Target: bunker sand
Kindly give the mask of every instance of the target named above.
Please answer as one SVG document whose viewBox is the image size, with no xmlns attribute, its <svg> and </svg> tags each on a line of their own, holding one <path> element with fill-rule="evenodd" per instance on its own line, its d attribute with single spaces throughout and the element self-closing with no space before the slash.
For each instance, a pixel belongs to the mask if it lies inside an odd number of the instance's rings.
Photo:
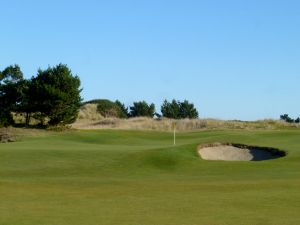
<svg viewBox="0 0 300 225">
<path fill-rule="evenodd" d="M 234 145 L 229 144 L 225 144 L 215 143 L 215 144 L 200 146 L 198 148 L 198 152 L 202 159 L 207 160 L 211 160 L 234 161 L 259 161 L 275 159 L 283 156 L 283 155 L 276 153 L 278 152 L 270 151 L 249 146 L 249 148 L 246 146 L 238 147 Z"/>
</svg>

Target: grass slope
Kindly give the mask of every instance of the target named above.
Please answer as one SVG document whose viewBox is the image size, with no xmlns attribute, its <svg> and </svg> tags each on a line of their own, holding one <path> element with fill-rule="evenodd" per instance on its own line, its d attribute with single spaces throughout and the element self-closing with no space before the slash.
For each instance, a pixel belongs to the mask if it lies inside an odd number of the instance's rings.
<svg viewBox="0 0 300 225">
<path fill-rule="evenodd" d="M 25 137 L 19 142 L 0 145 L 0 225 L 158 225 L 300 225 L 300 134 L 300 130 L 266 131 L 209 131 L 185 133 L 178 134 L 178 146 L 172 146 L 172 133 L 125 131 L 103 131 L 78 131 L 63 133 L 51 133 L 34 138 Z M 196 153 L 196 146 L 201 143 L 218 142 L 222 141 L 280 148 L 289 152 L 287 157 L 271 161 L 257 162 L 217 162 L 201 160 Z"/>
</svg>

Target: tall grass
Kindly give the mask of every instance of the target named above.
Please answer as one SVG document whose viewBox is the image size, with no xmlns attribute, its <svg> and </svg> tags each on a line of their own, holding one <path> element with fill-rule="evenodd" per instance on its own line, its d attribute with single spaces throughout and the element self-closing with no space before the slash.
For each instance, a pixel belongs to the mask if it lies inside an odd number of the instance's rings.
<svg viewBox="0 0 300 225">
<path fill-rule="evenodd" d="M 134 130 L 146 130 L 169 131 L 173 130 L 173 124 L 176 123 L 176 129 L 179 131 L 192 131 L 208 129 L 247 129 L 251 130 L 260 129 L 264 129 L 271 130 L 287 128 L 293 128 L 300 127 L 295 124 L 290 124 L 283 121 L 277 120 L 273 120 L 269 119 L 256 121 L 242 121 L 232 120 L 230 121 L 214 119 L 190 119 L 176 120 L 164 118 L 160 119 L 155 119 L 144 117 L 140 117 L 127 119 L 111 118 L 104 118 L 101 114 L 97 112 L 97 104 L 86 104 L 81 107 L 79 114 L 78 119 L 72 126 L 73 128 L 80 129 L 111 129 Z"/>
<path fill-rule="evenodd" d="M 81 107 L 79 114 L 78 119 L 72 126 L 73 128 L 80 129 L 110 129 L 133 130 L 146 130 L 169 131 L 173 130 L 173 124 L 176 123 L 176 129 L 179 131 L 192 131 L 208 129 L 247 129 L 251 130 L 260 129 L 264 129 L 271 130 L 287 128 L 293 128 L 300 127 L 295 124 L 290 124 L 283 121 L 277 120 L 273 120 L 269 119 L 256 121 L 242 121 L 232 120 L 230 121 L 214 119 L 190 119 L 176 120 L 164 118 L 160 119 L 155 119 L 144 117 L 131 118 L 127 119 L 111 118 L 104 118 L 101 114 L 97 112 L 97 104 L 91 104 L 86 104 Z"/>
<path fill-rule="evenodd" d="M 289 124 L 282 121 L 272 120 L 262 120 L 250 122 L 240 121 L 229 121 L 213 119 L 192 119 L 176 120 L 164 118 L 162 119 L 155 119 L 143 117 L 138 117 L 136 118 L 125 119 L 111 118 L 107 118 L 95 121 L 95 120 L 80 119 L 73 124 L 72 127 L 78 129 L 110 129 L 133 130 L 146 130 L 169 131 L 173 131 L 173 124 L 176 123 L 176 129 L 179 131 L 192 131 L 210 129 L 238 129 L 249 130 L 264 129 L 271 130 L 287 128 L 295 128 L 299 126 L 293 124 Z"/>
<path fill-rule="evenodd" d="M 78 119 L 85 120 L 89 120 L 93 121 L 102 119 L 104 117 L 99 113 L 97 111 L 97 104 L 86 104 L 81 107 L 79 112 Z"/>
</svg>

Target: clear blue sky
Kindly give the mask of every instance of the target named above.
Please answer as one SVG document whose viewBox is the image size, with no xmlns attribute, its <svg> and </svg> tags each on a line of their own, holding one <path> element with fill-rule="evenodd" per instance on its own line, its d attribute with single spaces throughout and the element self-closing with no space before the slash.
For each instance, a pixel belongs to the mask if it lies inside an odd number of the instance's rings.
<svg viewBox="0 0 300 225">
<path fill-rule="evenodd" d="M 155 103 L 158 109 L 164 99 L 187 99 L 196 104 L 201 117 L 250 120 L 266 118 L 278 118 L 281 113 L 289 113 L 293 118 L 300 115 L 299 101 L 300 97 L 300 0 L 205 0 L 111 0 L 107 1 L 97 0 L 1 0 L 0 26 L 1 30 L 0 41 L 0 70 L 13 63 L 20 65 L 26 77 L 35 76 L 39 66 L 43 69 L 50 65 L 55 65 L 61 62 L 68 65 L 81 79 L 83 90 L 82 95 L 85 100 L 96 98 L 119 99 L 128 105 L 137 99 Z"/>
</svg>

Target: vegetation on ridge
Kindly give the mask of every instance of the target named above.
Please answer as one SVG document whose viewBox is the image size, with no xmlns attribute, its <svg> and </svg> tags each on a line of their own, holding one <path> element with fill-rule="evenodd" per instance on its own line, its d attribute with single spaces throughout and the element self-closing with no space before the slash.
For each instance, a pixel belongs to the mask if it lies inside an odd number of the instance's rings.
<svg viewBox="0 0 300 225">
<path fill-rule="evenodd" d="M 29 125 L 32 117 L 40 121 L 41 126 L 42 125 L 50 124 L 48 125 L 68 124 L 73 123 L 77 118 L 81 100 L 80 93 L 80 80 L 78 76 L 74 76 L 69 68 L 66 65 L 60 64 L 54 67 L 49 67 L 45 70 L 39 69 L 37 76 L 30 79 L 25 79 L 18 65 L 10 66 L 0 73 L 0 126 L 8 126 L 14 124 L 13 113 L 24 114 L 25 120 L 25 124 Z"/>
</svg>

